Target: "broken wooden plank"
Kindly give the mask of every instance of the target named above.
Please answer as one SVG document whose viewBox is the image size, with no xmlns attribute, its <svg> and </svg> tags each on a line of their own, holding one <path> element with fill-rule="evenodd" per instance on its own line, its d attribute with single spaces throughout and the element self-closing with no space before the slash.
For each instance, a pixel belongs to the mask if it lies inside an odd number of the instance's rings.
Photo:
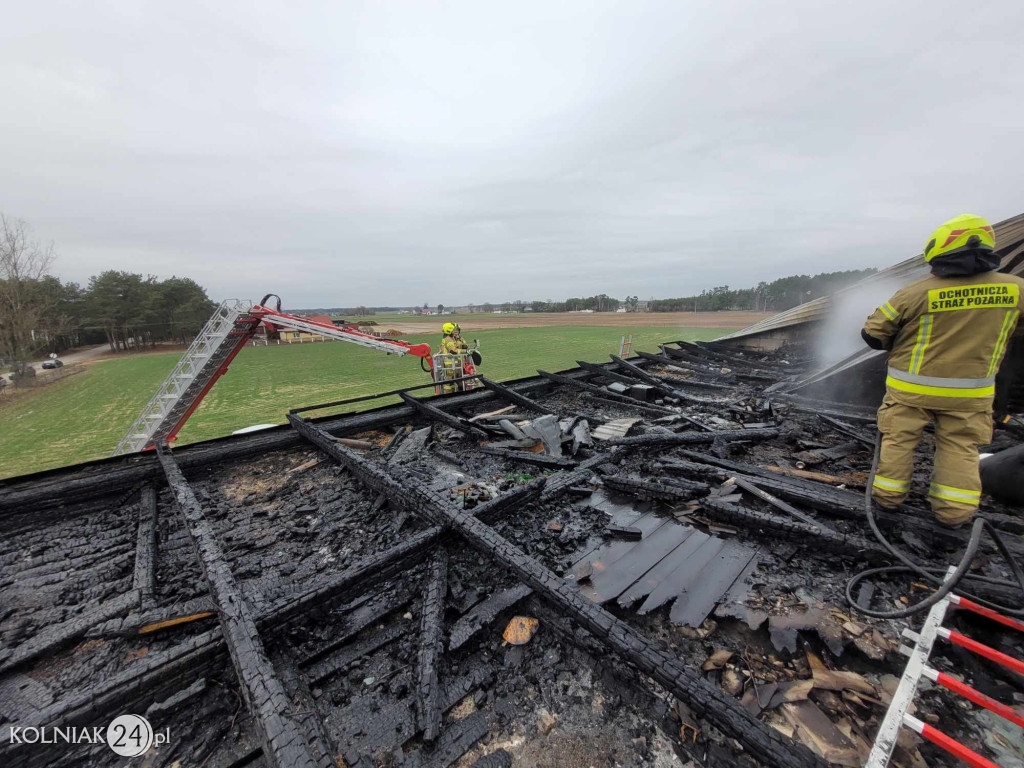
<svg viewBox="0 0 1024 768">
<path fill-rule="evenodd" d="M 583 590 L 585 594 L 596 602 L 603 603 L 616 598 L 624 591 L 678 547 L 689 536 L 693 529 L 670 520 L 634 547 L 611 568 L 606 571 L 592 575 L 590 588 Z"/>
<path fill-rule="evenodd" d="M 704 540 L 695 540 L 695 547 L 687 558 L 678 565 L 649 595 L 638 611 L 640 615 L 646 614 L 678 596 L 694 580 L 699 578 L 704 568 L 718 553 L 724 544 L 724 540 L 716 537 L 709 537 Z M 692 537 L 681 546 L 687 546 Z"/>
<path fill-rule="evenodd" d="M 676 548 L 620 595 L 617 602 L 621 606 L 625 607 L 648 595 L 661 584 L 683 563 L 709 539 L 708 535 L 691 527 L 687 527 L 689 534 Z"/>
<path fill-rule="evenodd" d="M 741 544 L 733 539 L 725 541 L 720 551 L 702 571 L 701 578 L 690 583 L 676 600 L 670 613 L 670 620 L 675 624 L 690 627 L 700 626 L 735 580 L 743 571 L 756 555 L 756 550 Z"/>
</svg>

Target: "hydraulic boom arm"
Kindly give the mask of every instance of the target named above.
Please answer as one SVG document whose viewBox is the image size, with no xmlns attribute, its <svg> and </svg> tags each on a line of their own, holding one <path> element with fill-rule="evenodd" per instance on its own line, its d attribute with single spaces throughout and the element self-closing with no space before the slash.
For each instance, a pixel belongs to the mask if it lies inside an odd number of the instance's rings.
<svg viewBox="0 0 1024 768">
<path fill-rule="evenodd" d="M 254 305 L 235 300 L 222 303 L 113 452 L 117 455 L 145 450 L 163 441 L 173 441 L 185 423 L 237 354 L 253 338 L 262 322 L 270 332 L 279 327 L 302 331 L 398 355 L 410 354 L 432 362 L 429 344 L 410 344 L 405 341 L 380 338 L 360 332 L 353 327 L 340 327 L 285 313 L 280 310 L 280 298 L 270 294 Z M 275 309 L 266 305 L 271 297 L 277 299 Z"/>
</svg>

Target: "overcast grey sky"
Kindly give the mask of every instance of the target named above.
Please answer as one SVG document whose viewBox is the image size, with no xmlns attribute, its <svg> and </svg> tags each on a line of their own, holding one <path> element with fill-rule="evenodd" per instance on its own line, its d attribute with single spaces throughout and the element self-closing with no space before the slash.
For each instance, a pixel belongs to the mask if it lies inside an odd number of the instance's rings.
<svg viewBox="0 0 1024 768">
<path fill-rule="evenodd" d="M 971 3 L 924 0 L 828 2 L 532 1 L 503 2 L 133 2 L 8 2 L 0 29 L 0 211 L 29 220 L 39 238 L 56 241 L 58 275 L 79 281 L 106 268 L 195 277 L 216 299 L 280 293 L 289 307 L 368 304 L 460 303 L 594 294 L 678 297 L 715 285 L 743 286 L 788 274 L 884 265 L 918 252 L 929 231 L 942 220 L 968 210 L 999 220 L 1024 211 L 1021 177 L 1024 170 L 1024 4 L 1018 0 Z"/>
</svg>

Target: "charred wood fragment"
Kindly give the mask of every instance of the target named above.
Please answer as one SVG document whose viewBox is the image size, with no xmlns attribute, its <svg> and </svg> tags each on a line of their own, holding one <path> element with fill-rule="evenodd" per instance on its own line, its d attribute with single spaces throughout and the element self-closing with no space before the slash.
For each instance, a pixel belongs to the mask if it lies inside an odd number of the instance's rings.
<svg viewBox="0 0 1024 768">
<path fill-rule="evenodd" d="M 330 754 L 331 750 L 325 745 L 311 745 L 292 711 L 291 703 L 266 654 L 252 611 L 243 596 L 213 531 L 194 493 L 166 448 L 158 450 L 158 458 L 193 541 L 194 548 L 219 614 L 222 632 L 248 708 L 259 722 L 265 756 L 272 764 L 284 767 L 316 768 L 317 763 L 313 753 Z"/>
<path fill-rule="evenodd" d="M 503 748 L 498 749 L 483 756 L 474 762 L 470 768 L 511 768 L 512 764 L 512 755 Z"/>
<path fill-rule="evenodd" d="M 0 673 L 6 672 L 34 659 L 68 645 L 81 638 L 92 628 L 114 617 L 124 614 L 138 605 L 139 593 L 133 589 L 119 596 L 106 600 L 95 606 L 83 611 L 67 621 L 47 627 L 11 651 L 6 657 L 0 656 Z"/>
<path fill-rule="evenodd" d="M 643 412 L 654 414 L 661 416 L 665 415 L 663 407 L 653 404 L 648 404 L 642 401 L 631 398 L 624 400 L 613 399 L 603 395 L 599 395 L 589 392 L 584 392 L 582 396 L 584 398 L 602 405 L 610 405 L 620 407 L 630 407 Z M 609 396 L 616 393 L 608 392 Z"/>
<path fill-rule="evenodd" d="M 709 518 L 745 529 L 749 532 L 791 542 L 806 547 L 877 561 L 887 561 L 892 558 L 878 545 L 860 536 L 840 534 L 817 525 L 744 508 L 708 497 L 701 501 L 701 509 Z"/>
<path fill-rule="evenodd" d="M 447 593 L 447 549 L 440 545 L 435 551 L 428 570 L 423 599 L 420 628 L 420 641 L 418 659 L 418 721 L 425 741 L 432 742 L 440 735 L 442 714 L 441 707 L 441 691 L 439 671 L 439 661 L 442 653 L 444 604 Z"/>
<path fill-rule="evenodd" d="M 602 479 L 606 486 L 614 490 L 635 495 L 642 498 L 675 501 L 688 500 L 708 495 L 710 488 L 707 484 L 683 481 L 673 478 L 660 478 L 656 480 L 647 480 L 636 477 L 622 476 L 607 476 Z"/>
<path fill-rule="evenodd" d="M 290 415 L 294 430 L 350 470 L 355 477 L 372 489 L 385 491 L 393 499 L 400 500 L 414 511 L 435 523 L 450 526 L 475 548 L 515 574 L 540 594 L 578 622 L 638 670 L 654 679 L 725 733 L 740 742 L 755 758 L 774 766 L 793 768 L 825 765 L 805 748 L 751 717 L 735 700 L 682 664 L 674 654 L 580 594 L 576 588 L 521 551 L 492 528 L 465 511 L 454 508 L 444 496 L 416 484 L 403 483 L 390 472 L 335 443 L 320 429 Z"/>
<path fill-rule="evenodd" d="M 141 492 L 134 578 L 133 587 L 139 591 L 141 606 L 147 606 L 152 601 L 156 588 L 157 532 L 157 494 L 154 486 L 146 483 Z"/>
<path fill-rule="evenodd" d="M 408 629 L 401 624 L 393 624 L 385 629 L 371 635 L 364 640 L 354 643 L 343 651 L 326 657 L 310 665 L 305 672 L 311 685 L 319 685 L 331 677 L 344 670 L 355 662 L 384 647 L 401 637 Z"/>
<path fill-rule="evenodd" d="M 451 415 L 405 392 L 401 392 L 400 397 L 417 411 L 431 420 L 452 428 L 478 439 L 487 439 L 488 433 L 465 420 Z"/>
<path fill-rule="evenodd" d="M 645 446 L 682 445 L 718 442 L 728 442 L 752 440 L 764 440 L 776 438 L 781 434 L 780 430 L 775 428 L 756 428 L 752 429 L 743 429 L 707 431 L 688 431 L 676 433 L 668 433 L 660 432 L 613 439 L 610 444 L 636 447 Z"/>
<path fill-rule="evenodd" d="M 817 528 L 827 531 L 832 530 L 815 519 L 761 489 L 754 484 L 755 478 L 734 477 L 737 486 L 765 502 L 793 517 Z"/>
<path fill-rule="evenodd" d="M 550 468 L 573 468 L 577 466 L 577 462 L 572 459 L 501 448 L 484 447 L 480 449 L 483 453 L 522 462 Z"/>
<path fill-rule="evenodd" d="M 803 451 L 794 454 L 795 466 L 799 469 L 816 466 L 827 461 L 844 458 L 849 455 L 863 449 L 863 443 L 856 441 L 852 441 L 839 444 L 830 448 L 818 449 Z"/>
<path fill-rule="evenodd" d="M 669 385 L 675 384 L 722 390 L 734 390 L 736 386 L 735 377 L 730 373 L 723 373 L 703 366 L 699 366 L 678 358 L 638 351 L 637 355 L 646 360 L 657 365 L 673 367 L 678 370 L 687 372 L 696 378 L 681 380 L 662 374 L 646 371 L 650 375 L 662 382 Z"/>
<path fill-rule="evenodd" d="M 637 365 L 616 355 L 610 355 L 611 359 L 620 367 L 628 371 L 641 380 L 688 402 L 700 404 L 707 404 L 715 402 L 695 397 L 677 389 L 676 385 L 701 387 L 708 389 L 733 389 L 733 386 L 696 381 L 673 380 L 656 376 L 644 370 Z M 652 358 L 656 356 L 646 356 Z"/>
<path fill-rule="evenodd" d="M 475 606 L 455 622 L 450 633 L 449 650 L 453 651 L 462 646 L 482 628 L 492 621 L 501 612 L 533 593 L 532 587 L 522 584 L 497 592 Z"/>
<path fill-rule="evenodd" d="M 609 460 L 609 456 L 605 454 L 599 454 L 583 461 L 576 470 L 561 472 L 549 478 L 546 486 L 540 496 L 541 502 L 552 502 L 576 486 L 589 481 L 595 468 Z"/>
<path fill-rule="evenodd" d="M 545 414 L 555 414 L 555 412 L 507 386 L 493 381 L 485 377 L 480 377 L 479 381 L 487 388 L 502 398 L 514 404 Z"/>
<path fill-rule="evenodd" d="M 556 383 L 561 384 L 612 400 L 622 403 L 632 405 L 638 402 L 633 398 L 615 393 L 597 386 L 563 375 L 550 373 L 543 370 L 538 370 L 539 375 Z M 665 407 L 647 404 L 645 408 L 652 409 L 663 414 L 674 414 L 678 412 Z"/>
<path fill-rule="evenodd" d="M 637 383 L 638 377 L 631 377 L 620 374 L 610 370 L 607 366 L 578 360 L 577 364 L 580 368 L 590 372 L 597 376 L 611 381 L 620 383 L 631 386 Z"/>
</svg>

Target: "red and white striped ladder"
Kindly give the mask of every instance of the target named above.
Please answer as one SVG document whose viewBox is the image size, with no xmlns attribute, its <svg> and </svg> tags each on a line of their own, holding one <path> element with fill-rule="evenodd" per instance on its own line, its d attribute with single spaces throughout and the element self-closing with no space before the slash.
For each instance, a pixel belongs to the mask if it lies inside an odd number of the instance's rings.
<svg viewBox="0 0 1024 768">
<path fill-rule="evenodd" d="M 900 650 L 910 657 L 864 768 L 884 768 L 888 765 L 901 727 L 907 727 L 973 768 L 1000 768 L 997 764 L 980 755 L 943 732 L 907 713 L 922 677 L 998 715 L 1024 729 L 1024 718 L 1016 710 L 980 692 L 957 678 L 937 670 L 927 663 L 936 640 L 943 640 L 984 657 L 1020 674 L 1024 674 L 1024 663 L 958 632 L 942 626 L 947 610 L 950 606 L 978 614 L 1015 630 L 1024 632 L 1024 622 L 1008 617 L 960 596 L 950 594 L 932 607 L 919 634 L 905 629 L 902 636 L 914 642 L 913 648 L 903 645 Z"/>
</svg>

